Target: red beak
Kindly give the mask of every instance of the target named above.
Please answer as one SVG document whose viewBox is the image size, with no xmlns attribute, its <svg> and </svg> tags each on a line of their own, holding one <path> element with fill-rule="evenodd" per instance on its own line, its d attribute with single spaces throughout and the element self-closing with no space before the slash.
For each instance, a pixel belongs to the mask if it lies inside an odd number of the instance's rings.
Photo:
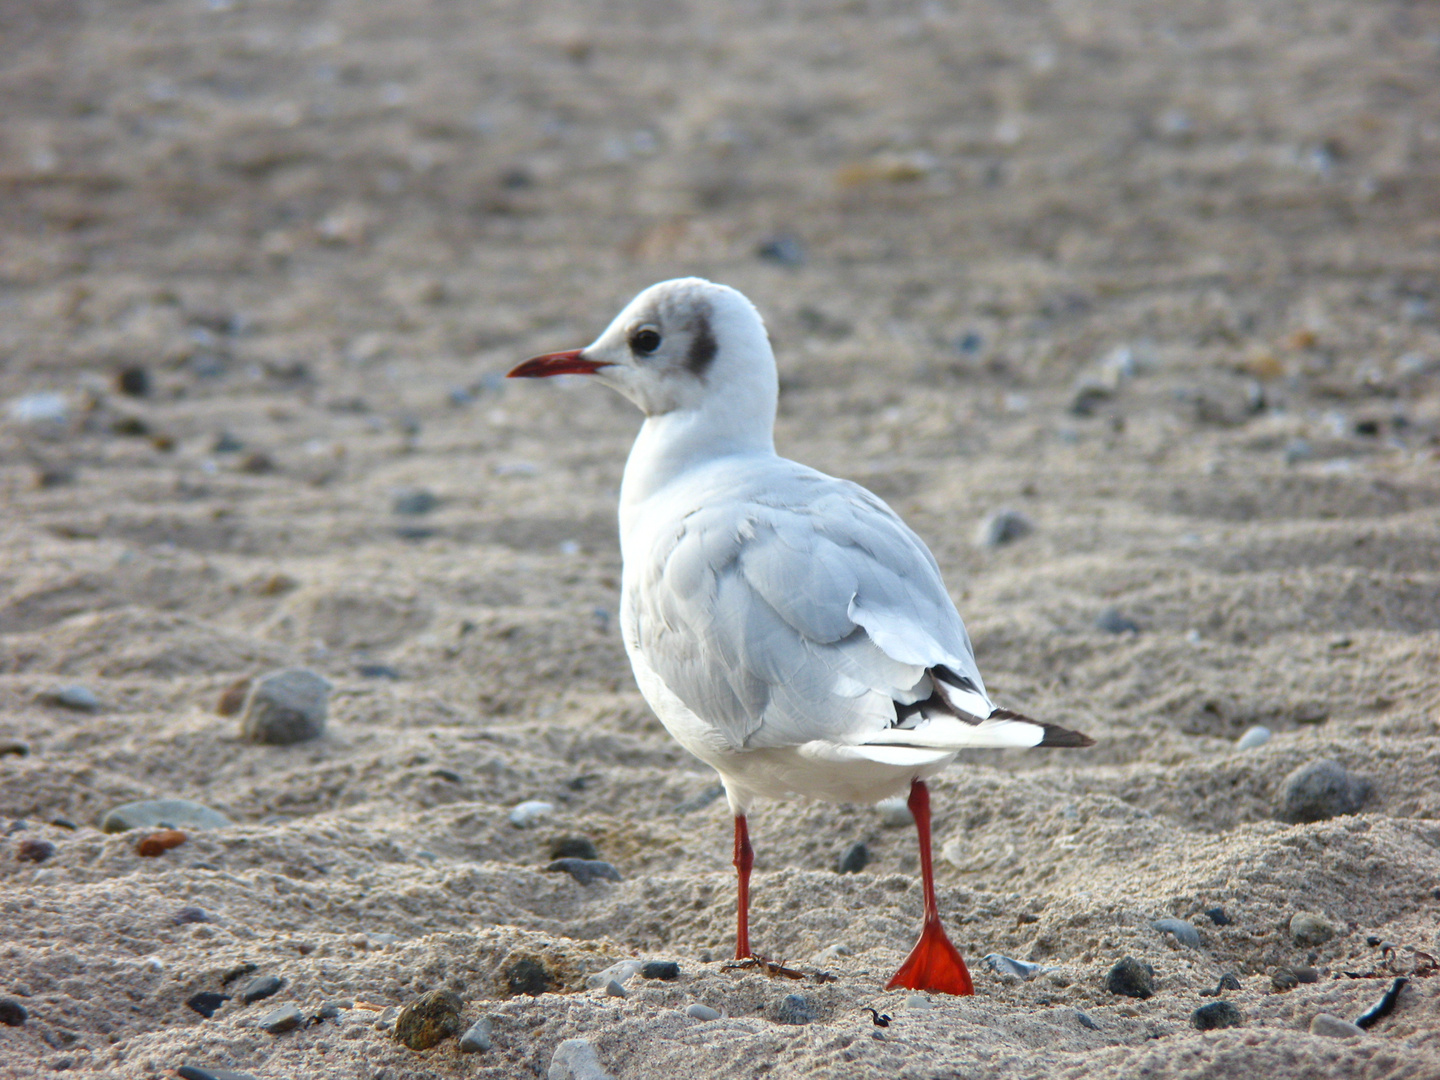
<svg viewBox="0 0 1440 1080">
<path fill-rule="evenodd" d="M 529 359 L 508 372 L 506 378 L 541 378 L 564 374 L 591 374 L 611 364 L 585 358 L 582 350 L 571 350 L 542 355 Z"/>
</svg>

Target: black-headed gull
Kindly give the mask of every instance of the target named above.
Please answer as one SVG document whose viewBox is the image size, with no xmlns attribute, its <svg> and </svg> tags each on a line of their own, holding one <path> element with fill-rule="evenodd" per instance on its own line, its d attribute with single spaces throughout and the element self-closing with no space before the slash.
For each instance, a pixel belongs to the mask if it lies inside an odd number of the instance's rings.
<svg viewBox="0 0 1440 1080">
<path fill-rule="evenodd" d="M 986 695 L 969 638 L 928 548 L 885 503 L 864 488 L 780 457 L 772 442 L 778 392 L 776 364 L 761 316 L 736 290 L 693 277 L 658 283 L 639 294 L 591 345 L 532 358 L 509 372 L 512 378 L 586 373 L 632 400 L 646 416 L 624 470 L 619 512 L 623 568 L 620 624 L 639 688 L 673 738 L 720 773 L 734 818 L 738 897 L 737 959 L 750 959 L 748 900 L 752 854 L 745 817 L 756 797 L 798 794 L 826 801 L 872 803 L 907 791 L 919 836 L 925 907 L 921 939 L 888 986 L 957 994 L 973 993 L 969 972 L 940 924 L 933 884 L 927 778 L 949 764 L 963 747 L 1091 746 L 1090 737 L 995 707 Z"/>
</svg>

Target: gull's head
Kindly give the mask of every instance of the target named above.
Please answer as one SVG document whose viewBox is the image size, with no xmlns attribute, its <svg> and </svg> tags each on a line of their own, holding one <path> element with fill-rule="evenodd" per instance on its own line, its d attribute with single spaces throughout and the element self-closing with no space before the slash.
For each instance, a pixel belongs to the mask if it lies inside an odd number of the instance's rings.
<svg viewBox="0 0 1440 1080">
<path fill-rule="evenodd" d="M 544 377 L 560 374 L 590 374 L 627 397 L 649 416 L 695 409 L 737 394 L 770 399 L 772 415 L 776 378 L 774 359 L 761 317 L 749 300 L 736 290 L 698 278 L 684 278 L 657 283 L 637 295 L 594 342 L 582 349 L 547 354 L 532 358 L 509 372 L 508 377 Z"/>
</svg>

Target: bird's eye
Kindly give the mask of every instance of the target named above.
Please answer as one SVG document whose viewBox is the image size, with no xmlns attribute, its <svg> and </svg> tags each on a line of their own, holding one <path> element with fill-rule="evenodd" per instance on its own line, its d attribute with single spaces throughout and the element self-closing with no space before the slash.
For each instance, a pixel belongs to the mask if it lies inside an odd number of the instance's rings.
<svg viewBox="0 0 1440 1080">
<path fill-rule="evenodd" d="M 661 335 L 655 328 L 647 326 L 639 329 L 631 337 L 629 343 L 633 351 L 639 354 L 651 354 L 661 345 Z"/>
</svg>

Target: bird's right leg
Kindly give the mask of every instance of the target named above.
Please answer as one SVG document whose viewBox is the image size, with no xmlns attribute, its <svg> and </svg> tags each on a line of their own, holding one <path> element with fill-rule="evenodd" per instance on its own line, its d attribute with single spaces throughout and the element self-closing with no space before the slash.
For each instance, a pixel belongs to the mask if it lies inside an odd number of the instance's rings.
<svg viewBox="0 0 1440 1080">
<path fill-rule="evenodd" d="M 748 933 L 749 885 L 753 859 L 753 851 L 750 842 L 745 814 L 735 815 L 734 864 L 737 870 L 738 884 L 736 960 L 745 960 L 753 958 Z"/>
</svg>

